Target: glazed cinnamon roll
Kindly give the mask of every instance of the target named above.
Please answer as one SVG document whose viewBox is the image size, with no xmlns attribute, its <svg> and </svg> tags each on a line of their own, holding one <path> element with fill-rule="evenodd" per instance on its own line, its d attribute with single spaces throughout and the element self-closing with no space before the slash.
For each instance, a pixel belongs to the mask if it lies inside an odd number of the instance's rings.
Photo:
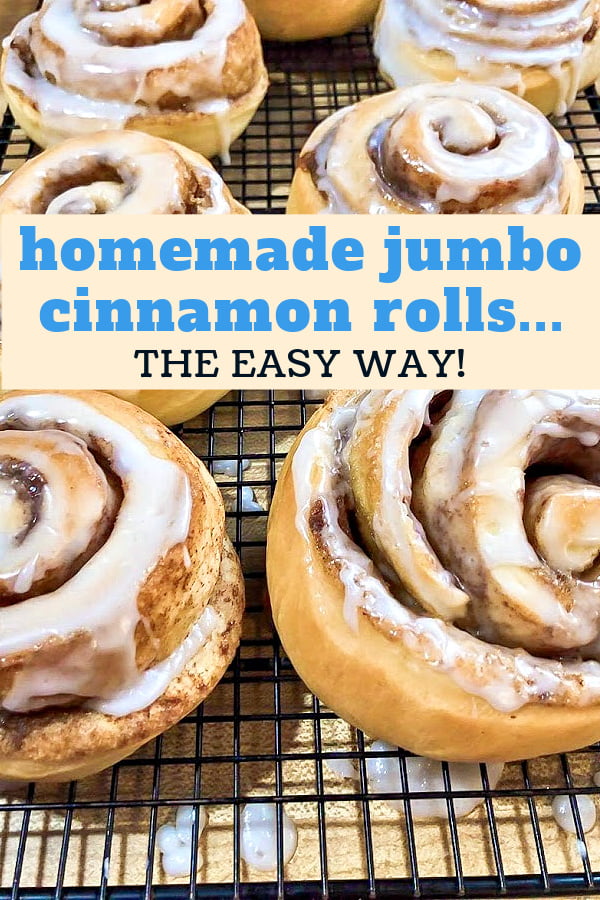
<svg viewBox="0 0 600 900">
<path fill-rule="evenodd" d="M 584 184 L 571 149 L 537 108 L 497 87 L 457 83 L 414 86 L 376 96 L 336 112 L 317 127 L 302 150 L 292 185 L 287 212 L 295 213 L 579 213 L 583 210 Z"/>
<path fill-rule="evenodd" d="M 50 149 L 25 163 L 0 186 L 0 216 L 13 213 L 34 214 L 249 214 L 245 208 L 235 201 L 226 185 L 208 161 L 190 149 L 138 132 L 105 132 L 83 138 L 73 139 Z M 227 392 L 221 391 L 142 390 L 121 392 L 120 396 L 142 407 L 169 425 L 184 421 L 200 413 Z"/>
<path fill-rule="evenodd" d="M 91 392 L 57 393 L 7 394 L 0 401 L 0 517 L 1 521 L 0 604 L 0 777 L 33 780 L 65 780 L 90 774 L 115 762 L 182 718 L 210 692 L 226 669 L 239 640 L 243 601 L 243 584 L 239 564 L 226 533 L 222 498 L 205 468 L 182 443 L 148 414 L 110 395 Z"/>
<path fill-rule="evenodd" d="M 378 7 L 378 0 L 330 0 L 326 4 L 298 3 L 293 0 L 247 0 L 247 6 L 254 17 L 262 36 L 268 40 L 291 41 L 308 40 L 341 35 L 372 22 Z"/>
<path fill-rule="evenodd" d="M 474 0 L 451 0 L 441 3 L 436 0 L 383 0 L 377 16 L 374 39 L 374 48 L 383 76 L 395 87 L 433 81 L 471 80 L 493 84 L 512 90 L 548 114 L 563 115 L 572 104 L 578 90 L 592 84 L 600 74 L 600 5 L 597 0 Z"/>
<path fill-rule="evenodd" d="M 23 19 L 5 41 L 2 68 L 2 85 L 15 118 L 29 137 L 43 148 L 74 136 L 127 127 L 177 141 L 209 157 L 227 153 L 231 143 L 245 129 L 266 92 L 268 82 L 257 29 L 242 0 L 90 0 L 46 0 L 39 11 Z"/>
<path fill-rule="evenodd" d="M 600 391 L 462 391 L 441 393 L 416 391 L 334 392 L 298 437 L 279 478 L 269 521 L 267 556 L 268 581 L 274 619 L 287 654 L 308 686 L 340 715 L 369 733 L 425 756 L 459 761 L 508 760 L 570 750 L 600 739 Z"/>
</svg>

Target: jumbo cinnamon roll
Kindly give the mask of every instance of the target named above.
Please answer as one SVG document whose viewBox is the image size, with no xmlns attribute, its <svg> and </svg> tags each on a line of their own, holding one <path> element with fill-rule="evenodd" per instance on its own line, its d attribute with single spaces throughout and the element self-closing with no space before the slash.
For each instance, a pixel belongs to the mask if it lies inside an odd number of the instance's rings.
<svg viewBox="0 0 600 900">
<path fill-rule="evenodd" d="M 537 109 L 512 94 L 495 87 L 457 83 L 414 86 L 376 96 L 336 112 L 317 127 L 302 150 L 292 185 L 288 206 L 288 213 L 577 213 L 583 210 L 584 184 L 570 147 Z"/>
<path fill-rule="evenodd" d="M 300 434 L 280 474 L 269 520 L 267 566 L 273 616 L 287 654 L 308 686 L 339 714 L 368 733 L 426 756 L 460 761 L 507 760 L 571 750 L 600 739 L 600 391 L 461 391 L 441 393 L 417 391 L 334 392 Z"/>
<path fill-rule="evenodd" d="M 138 132 L 101 132 L 100 133 L 68 141 L 33 158 L 13 173 L 0 187 L 0 215 L 11 214 L 249 214 L 245 208 L 234 200 L 229 190 L 211 164 L 200 155 L 182 146 Z M 167 424 L 182 422 L 202 412 L 227 392 L 211 390 L 139 390 L 119 393 L 124 398 L 141 406 Z"/>
<path fill-rule="evenodd" d="M 325 4 L 299 3 L 294 0 L 247 0 L 247 6 L 254 17 L 262 36 L 268 40 L 291 41 L 308 40 L 341 35 L 372 22 L 378 7 L 379 0 L 330 0 Z"/>
<path fill-rule="evenodd" d="M 433 81 L 470 80 L 494 84 L 514 91 L 535 105 L 544 113 L 562 115 L 572 105 L 578 90 L 592 84 L 600 74 L 600 5 L 597 0 L 459 0 L 382 0 L 375 27 L 374 46 L 382 74 L 393 87 Z"/>
<path fill-rule="evenodd" d="M 257 27 L 241 0 L 88 0 L 46 0 L 39 11 L 23 19 L 5 41 L 2 68 L 2 85 L 15 118 L 30 138 L 43 148 L 73 136 L 124 128 L 139 130 L 177 141 L 209 157 L 219 153 L 225 156 L 231 143 L 245 129 L 266 92 L 268 82 Z"/>
<path fill-rule="evenodd" d="M 221 494 L 203 466 L 180 441 L 148 414 L 106 393 L 5 393 L 0 403 L 0 777 L 33 780 L 65 780 L 93 773 L 119 760 L 190 712 L 215 687 L 236 650 L 243 607 L 243 586 L 239 564 L 226 533 Z"/>
</svg>

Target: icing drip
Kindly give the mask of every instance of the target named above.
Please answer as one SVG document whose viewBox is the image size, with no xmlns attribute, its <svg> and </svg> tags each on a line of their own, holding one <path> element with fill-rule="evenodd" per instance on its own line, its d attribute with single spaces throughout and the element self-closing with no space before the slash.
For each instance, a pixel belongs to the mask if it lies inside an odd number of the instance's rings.
<svg viewBox="0 0 600 900">
<path fill-rule="evenodd" d="M 178 808 L 175 825 L 165 824 L 158 829 L 156 835 L 156 843 L 161 855 L 162 868 L 168 876 L 182 878 L 191 875 L 193 829 L 196 813 L 193 806 L 183 806 Z M 207 815 L 204 806 L 199 806 L 197 813 L 197 833 L 199 839 L 207 823 Z M 203 863 L 202 856 L 198 851 L 197 858 L 197 866 L 200 867 Z"/>
<path fill-rule="evenodd" d="M 576 834 L 576 826 L 570 797 L 567 795 L 558 795 L 553 799 L 552 806 L 552 812 L 555 819 L 560 828 L 569 833 Z M 575 796 L 575 804 L 579 814 L 582 830 L 585 833 L 592 829 L 596 821 L 596 808 L 592 798 L 586 795 Z"/>
<path fill-rule="evenodd" d="M 116 692 L 108 700 L 92 700 L 87 703 L 88 707 L 110 715 L 118 717 L 149 706 L 165 691 L 169 683 L 181 673 L 206 642 L 218 624 L 218 617 L 212 608 L 207 606 L 180 646 L 175 649 L 171 655 L 153 667 L 143 672 L 133 684 Z"/>
<path fill-rule="evenodd" d="M 241 832 L 241 855 L 248 865 L 260 871 L 271 871 L 277 869 L 277 809 L 275 804 L 263 803 L 245 805 L 242 813 Z M 297 847 L 297 828 L 282 806 L 282 853 L 284 866 L 292 859 Z"/>
<path fill-rule="evenodd" d="M 573 151 L 538 111 L 508 92 L 492 87 L 458 83 L 416 86 L 370 99 L 336 113 L 320 125 L 302 152 L 301 165 L 309 169 L 314 182 L 327 204 L 324 213 L 396 213 L 408 210 L 423 213 L 564 213 L 570 202 L 565 168 L 573 163 Z"/>
<path fill-rule="evenodd" d="M 548 0 L 544 2 L 508 2 L 501 5 L 483 2 L 465 2 L 461 0 L 384 0 L 379 16 L 375 36 L 374 49 L 384 73 L 395 86 L 414 84 L 435 79 L 435 67 L 430 72 L 410 53 L 403 52 L 403 43 L 409 43 L 423 53 L 442 51 L 452 57 L 461 77 L 464 72 L 470 79 L 511 89 L 522 95 L 525 89 L 524 71 L 536 68 L 547 70 L 559 86 L 556 114 L 563 114 L 572 103 L 579 87 L 586 36 L 594 24 L 594 14 L 598 12 L 595 0 Z"/>
<path fill-rule="evenodd" d="M 425 426 L 430 418 L 416 391 L 358 392 L 326 414 L 316 426 L 305 433 L 293 457 L 292 472 L 297 505 L 296 526 L 305 541 L 307 567 L 312 570 L 325 557 L 343 587 L 343 612 L 350 628 L 356 628 L 361 613 L 423 663 L 447 674 L 458 687 L 506 713 L 529 703 L 587 705 L 600 700 L 600 669 L 594 642 L 599 633 L 598 600 L 600 587 L 594 567 L 582 578 L 577 571 L 558 576 L 545 561 L 539 559 L 527 535 L 523 519 L 523 487 L 528 467 L 543 464 L 572 466 L 592 485 L 600 468 L 600 399 L 595 391 L 537 391 L 455 392 L 449 405 L 431 423 L 432 437 L 427 441 L 423 465 L 413 477 L 410 505 L 421 526 L 408 541 L 406 520 L 389 510 L 405 501 L 400 485 L 416 426 L 404 436 L 402 423 L 410 413 Z M 432 597 L 427 579 L 432 577 L 431 553 L 438 554 L 440 585 L 457 576 L 466 596 L 466 609 L 456 606 L 461 627 L 443 620 L 439 610 L 425 616 L 423 606 Z M 572 509 L 572 541 L 586 543 L 590 520 L 589 508 L 581 518 L 579 494 L 574 500 L 560 478 L 553 485 L 558 510 Z M 340 524 L 340 508 L 352 509 L 371 555 L 367 555 Z M 372 493 L 365 496 L 360 467 L 368 471 Z M 312 533 L 311 516 L 318 506 L 318 535 Z M 401 547 L 404 557 L 392 557 L 388 546 Z M 541 528 L 546 542 L 550 526 L 547 519 Z M 538 649 L 561 659 L 537 657 Z M 406 589 L 410 581 L 416 596 Z"/>
<path fill-rule="evenodd" d="M 208 633 L 206 620 L 189 638 L 182 651 L 142 677 L 142 687 L 136 663 L 135 631 L 140 619 L 136 601 L 140 587 L 162 556 L 188 536 L 192 501 L 189 482 L 185 472 L 173 462 L 153 455 L 148 448 L 123 426 L 77 398 L 46 394 L 9 397 L 0 403 L 0 449 L 3 440 L 24 442 L 29 431 L 34 448 L 39 444 L 38 433 L 48 427 L 44 434 L 65 452 L 84 457 L 84 465 L 91 465 L 81 444 L 93 447 L 99 442 L 111 472 L 119 482 L 122 494 L 110 528 L 100 545 L 93 544 L 93 554 L 63 582 L 46 592 L 0 609 L 0 656 L 6 658 L 36 647 L 36 653 L 26 657 L 2 703 L 5 709 L 21 712 L 89 697 L 92 702 L 115 700 L 115 715 L 124 715 L 137 705 L 136 687 L 148 698 L 183 664 L 192 643 Z M 40 457 L 35 458 L 47 485 L 37 519 L 21 545 L 10 540 L 10 532 L 4 531 L 6 566 L 12 566 L 9 578 L 23 581 L 17 587 L 33 586 L 61 556 L 76 558 L 93 538 L 94 522 L 105 491 L 102 473 L 97 473 L 100 493 L 97 500 L 86 493 L 81 536 L 76 529 L 72 538 L 70 493 L 55 484 L 60 477 L 52 470 L 52 455 L 48 464 Z M 4 503 L 4 528 L 9 520 Z M 69 549 L 61 549 L 59 541 L 65 542 Z M 29 556 L 22 553 L 26 543 Z M 100 596 L 103 602 L 90 602 Z M 15 502 L 9 495 L 9 507 Z"/>
<path fill-rule="evenodd" d="M 375 793 L 409 793 L 412 819 L 449 819 L 448 803 L 445 796 L 438 798 L 418 799 L 418 793 L 433 793 L 448 794 L 441 762 L 421 757 L 408 757 L 404 759 L 406 786 L 404 788 L 399 757 L 387 755 L 380 757 L 369 757 L 366 761 L 370 790 Z M 475 763 L 450 763 L 448 767 L 448 775 L 452 792 L 483 792 L 483 785 L 480 765 Z M 451 806 L 457 818 L 466 816 L 485 800 L 481 795 L 470 797 L 453 797 Z M 496 789 L 503 772 L 503 763 L 490 763 L 485 767 L 490 790 Z M 372 752 L 398 753 L 398 748 L 383 741 L 375 741 L 370 748 Z M 393 808 L 404 811 L 405 800 L 385 799 L 386 803 Z"/>
</svg>

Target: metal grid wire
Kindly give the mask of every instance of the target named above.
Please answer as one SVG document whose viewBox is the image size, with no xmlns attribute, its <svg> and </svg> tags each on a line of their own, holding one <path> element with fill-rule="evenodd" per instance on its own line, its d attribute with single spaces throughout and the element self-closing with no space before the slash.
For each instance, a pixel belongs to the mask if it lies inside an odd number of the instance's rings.
<svg viewBox="0 0 600 900">
<path fill-rule="evenodd" d="M 74 900 L 207 897 L 297 897 L 316 898 L 558 896 L 600 893 L 600 841 L 595 830 L 584 836 L 575 796 L 598 793 L 592 775 L 600 768 L 599 747 L 555 757 L 508 765 L 496 790 L 491 787 L 483 764 L 479 791 L 453 791 L 451 771 L 444 765 L 444 790 L 440 795 L 447 804 L 447 820 L 420 822 L 415 794 L 409 791 L 404 751 L 397 752 L 403 791 L 394 795 L 375 793 L 368 777 L 368 759 L 385 755 L 370 749 L 370 739 L 341 721 L 303 687 L 281 649 L 265 605 L 264 554 L 266 515 L 279 467 L 296 434 L 316 406 L 301 393 L 257 392 L 230 395 L 210 412 L 177 432 L 209 466 L 224 493 L 230 534 L 241 558 L 247 580 L 248 606 L 244 638 L 233 665 L 217 689 L 194 714 L 130 758 L 97 777 L 63 786 L 30 785 L 8 795 L 0 819 L 0 899 L 65 897 Z M 282 212 L 298 151 L 315 124 L 337 108 L 386 88 L 374 69 L 367 31 L 339 39 L 298 46 L 266 46 L 266 57 L 273 80 L 267 100 L 243 138 L 237 142 L 224 175 L 235 196 L 255 211 Z M 559 127 L 573 145 L 586 179 L 586 212 L 600 212 L 600 99 L 591 91 L 583 95 Z M 198 818 L 190 851 L 193 873 L 186 882 L 168 883 L 161 870 L 155 832 L 160 824 L 173 821 L 177 807 L 189 804 L 207 809 L 209 824 L 197 843 Z M 242 805 L 267 800 L 277 805 L 277 871 L 266 875 L 247 869 L 239 853 Z M 2 171 L 12 170 L 35 151 L 6 112 L 0 131 Z M 558 829 L 551 814 L 550 803 L 557 794 L 569 795 L 577 833 L 573 837 Z M 299 847 L 292 861 L 283 866 L 283 806 L 299 828 Z M 458 818 L 453 804 L 466 795 L 483 800 L 467 819 Z M 329 765 L 352 760 L 357 778 L 343 778 Z M 241 511 L 247 488 L 258 506 L 254 512 Z M 391 808 L 385 799 L 399 801 L 400 810 Z"/>
</svg>

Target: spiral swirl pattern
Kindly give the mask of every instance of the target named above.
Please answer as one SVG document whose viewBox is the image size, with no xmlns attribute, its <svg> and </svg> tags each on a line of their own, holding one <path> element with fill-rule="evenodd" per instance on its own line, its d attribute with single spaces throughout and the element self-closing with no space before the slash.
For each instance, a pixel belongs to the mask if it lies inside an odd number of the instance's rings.
<svg viewBox="0 0 600 900">
<path fill-rule="evenodd" d="M 595 38 L 600 11 L 598 0 L 511 0 L 501 3 L 494 0 L 450 0 L 441 4 L 435 0 L 384 0 L 379 14 L 375 38 L 375 49 L 383 72 L 393 85 L 399 86 L 433 80 L 437 65 L 443 81 L 445 69 L 439 59 L 429 69 L 419 54 L 442 53 L 451 58 L 456 70 L 454 75 L 509 88 L 523 95 L 527 90 L 525 73 L 534 69 L 557 81 L 557 101 L 553 113 L 562 114 L 573 103 L 577 90 L 594 80 L 600 72 L 600 68 L 595 62 L 596 70 L 588 73 L 585 59 L 586 49 Z M 407 45 L 417 52 L 404 52 Z"/>
<path fill-rule="evenodd" d="M 296 206 L 298 182 L 308 174 L 321 197 L 320 209 L 325 212 L 396 213 L 554 213 L 581 212 L 583 201 L 583 184 L 569 147 L 538 111 L 515 96 L 495 87 L 458 84 L 418 86 L 374 97 L 338 112 L 319 126 L 303 150 L 300 161 L 300 172 L 292 189 L 291 212 L 317 211 Z"/>
<path fill-rule="evenodd" d="M 241 0 L 50 0 L 46 0 L 39 12 L 22 19 L 4 45 L 3 84 L 14 111 L 27 131 L 29 124 L 41 133 L 43 147 L 74 135 L 130 127 L 173 138 L 211 157 L 220 132 L 220 151 L 225 154 L 231 141 L 243 130 L 266 91 L 267 81 L 257 29 Z"/>
<path fill-rule="evenodd" d="M 316 425 L 306 431 L 293 455 L 292 470 L 297 509 L 296 525 L 307 546 L 311 544 L 342 587 L 345 621 L 354 630 L 363 616 L 425 664 L 445 673 L 465 692 L 483 698 L 498 711 L 511 712 L 527 704 L 583 706 L 600 702 L 600 478 L 600 394 L 595 391 L 459 391 L 445 394 L 417 391 L 334 392 Z"/>
<path fill-rule="evenodd" d="M 181 146 L 138 132 L 106 132 L 87 138 L 72 139 L 34 158 L 14 172 L 0 188 L 0 214 L 202 214 L 246 213 L 245 209 L 234 201 L 223 181 L 207 160 Z"/>
<path fill-rule="evenodd" d="M 11 712 L 24 712 L 64 704 L 87 704 L 123 715 L 159 696 L 176 664 L 184 665 L 185 657 L 166 665 L 172 654 L 179 654 L 200 620 L 205 633 L 213 614 L 209 603 L 218 582 L 224 539 L 224 517 L 218 491 L 197 463 L 192 464 L 177 440 L 151 418 L 123 402 L 102 394 L 67 395 L 42 393 L 7 395 L 0 403 L 0 689 L 0 707 Z M 154 694 L 148 698 L 147 683 L 154 678 Z"/>
</svg>

